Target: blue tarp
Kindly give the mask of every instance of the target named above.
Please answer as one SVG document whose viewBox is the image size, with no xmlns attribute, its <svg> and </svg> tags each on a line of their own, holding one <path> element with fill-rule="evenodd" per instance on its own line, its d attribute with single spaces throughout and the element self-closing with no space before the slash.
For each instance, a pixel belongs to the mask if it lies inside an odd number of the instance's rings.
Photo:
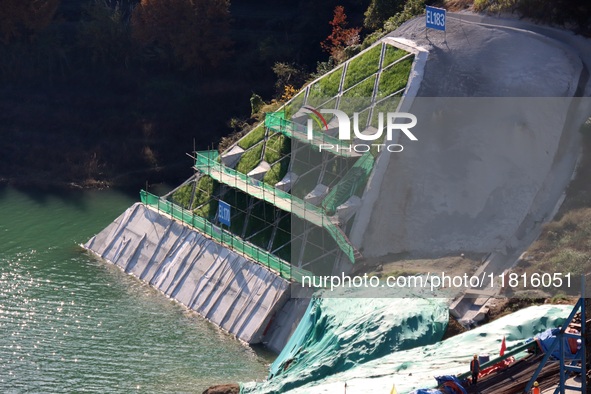
<svg viewBox="0 0 591 394">
<path fill-rule="evenodd" d="M 557 336 L 561 329 L 556 328 L 552 328 L 546 330 L 535 337 L 542 348 L 542 349 L 546 354 L 550 348 L 557 339 Z M 576 354 L 572 353 L 568 342 L 565 342 L 564 347 L 564 356 L 568 359 L 576 358 Z M 558 343 L 551 355 L 556 358 L 560 358 L 560 348 Z"/>
<path fill-rule="evenodd" d="M 439 386 L 443 385 L 442 389 L 444 394 L 467 394 L 467 392 L 464 388 L 462 384 L 456 376 L 450 375 L 445 375 L 443 376 L 439 376 L 435 378 Z"/>
</svg>

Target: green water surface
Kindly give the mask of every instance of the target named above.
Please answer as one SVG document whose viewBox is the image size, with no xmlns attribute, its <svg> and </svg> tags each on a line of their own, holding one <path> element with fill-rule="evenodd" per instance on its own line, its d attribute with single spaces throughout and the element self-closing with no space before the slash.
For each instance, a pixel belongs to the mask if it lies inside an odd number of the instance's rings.
<svg viewBox="0 0 591 394">
<path fill-rule="evenodd" d="M 78 246 L 107 225 L 138 198 L 111 191 L 88 191 L 72 192 L 24 191 L 0 186 L 0 392 L 33 392 L 52 393 L 75 392 L 125 393 L 130 392 L 199 393 L 212 384 L 246 381 L 264 378 L 271 358 L 268 354 L 257 353 L 192 312 L 114 266 L 91 257 Z"/>
</svg>

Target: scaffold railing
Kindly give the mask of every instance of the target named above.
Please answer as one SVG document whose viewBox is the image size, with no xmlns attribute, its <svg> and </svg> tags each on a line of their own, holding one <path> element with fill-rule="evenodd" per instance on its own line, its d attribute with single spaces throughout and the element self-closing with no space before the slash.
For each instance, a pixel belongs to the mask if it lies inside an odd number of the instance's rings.
<svg viewBox="0 0 591 394">
<path fill-rule="evenodd" d="M 350 243 L 347 237 L 341 229 L 327 217 L 322 209 L 290 194 L 225 166 L 217 160 L 218 153 L 214 151 L 206 151 L 204 152 L 195 152 L 195 168 L 200 171 L 210 176 L 217 181 L 242 191 L 249 195 L 272 204 L 276 207 L 299 217 L 319 227 L 323 227 L 335 241 L 339 247 L 353 264 L 355 260 L 355 254 L 360 255 Z"/>
<path fill-rule="evenodd" d="M 308 271 L 295 267 L 271 253 L 249 242 L 242 239 L 230 232 L 215 225 L 204 218 L 169 201 L 143 190 L 140 192 L 141 202 L 144 204 L 170 216 L 193 228 L 197 231 L 229 249 L 244 255 L 250 259 L 263 266 L 278 273 L 283 279 L 292 280 L 302 284 L 302 276 L 313 277 L 312 273 Z"/>
</svg>

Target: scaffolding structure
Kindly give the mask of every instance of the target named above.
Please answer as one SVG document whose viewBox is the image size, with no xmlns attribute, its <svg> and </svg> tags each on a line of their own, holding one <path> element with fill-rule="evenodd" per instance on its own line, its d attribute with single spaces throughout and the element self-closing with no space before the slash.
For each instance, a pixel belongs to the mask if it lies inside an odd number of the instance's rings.
<svg viewBox="0 0 591 394">
<path fill-rule="evenodd" d="M 563 325 L 557 335 L 557 340 L 552 343 L 541 362 L 526 386 L 524 393 L 529 393 L 540 373 L 546 364 L 553 361 L 557 361 L 559 365 L 560 381 L 553 394 L 565 394 L 567 390 L 587 394 L 587 367 L 586 350 L 587 324 L 585 292 L 585 277 L 582 277 L 581 296 Z M 566 357 L 566 351 L 569 346 L 568 341 L 571 340 L 580 341 L 580 346 L 578 352 L 572 357 Z M 569 385 L 567 381 L 570 374 L 576 374 L 580 376 L 581 383 L 579 387 Z M 567 332 L 569 327 L 577 326 L 573 319 L 580 312 L 581 322 L 577 333 Z M 558 346 L 558 359 L 556 360 L 551 360 L 553 354 Z"/>
<path fill-rule="evenodd" d="M 264 122 L 256 127 L 256 136 L 249 134 L 249 140 L 242 145 L 238 143 L 220 157 L 217 151 L 194 152 L 194 167 L 196 175 L 185 183 L 181 198 L 177 200 L 172 192 L 167 197 L 180 204 L 167 207 L 166 200 L 154 201 L 155 196 L 142 196 L 158 209 L 170 211 L 172 216 L 214 237 L 221 231 L 228 246 L 238 245 L 239 251 L 258 261 L 263 256 L 261 263 L 283 274 L 286 264 L 306 272 L 302 267 L 314 266 L 324 273 L 344 258 L 353 264 L 363 258 L 348 238 L 347 233 L 375 161 L 376 152 L 357 152 L 351 148 L 352 141 L 342 141 L 334 137 L 335 124 L 331 130 L 310 130 L 313 138 L 309 140 L 307 127 L 295 121 L 308 117 L 301 109 L 304 105 L 360 112 L 359 123 L 363 129 L 370 126 L 374 109 L 397 108 L 405 90 L 404 84 L 382 84 L 381 74 L 406 70 L 413 61 L 415 55 L 383 41 L 369 48 L 326 75 L 312 82 L 278 112 L 266 114 Z M 222 201 L 232 207 L 230 215 L 231 225 L 224 230 L 215 209 Z M 286 179 L 287 186 L 274 187 L 277 177 Z M 287 119 L 293 108 L 300 118 Z M 285 149 L 284 141 L 291 141 L 291 150 Z M 266 183 L 268 172 L 273 181 Z M 264 135 L 259 135 L 260 127 L 264 127 Z M 201 180 L 205 186 L 200 193 Z M 291 264 L 286 262 L 287 256 L 291 258 Z M 191 185 L 190 198 L 186 198 Z M 273 138 L 281 139 L 278 145 Z M 293 179 L 285 174 L 296 175 Z"/>
<path fill-rule="evenodd" d="M 267 201 L 283 211 L 291 213 L 302 219 L 326 230 L 333 238 L 346 257 L 354 264 L 357 252 L 348 239 L 345 233 L 325 214 L 323 210 L 292 195 L 225 166 L 218 159 L 218 151 L 195 152 L 195 168 L 219 182 L 244 192 L 249 195 L 261 200 Z"/>
<path fill-rule="evenodd" d="M 302 276 L 314 276 L 311 272 L 295 267 L 271 253 L 259 247 L 236 236 L 229 231 L 215 225 L 206 219 L 171 202 L 143 190 L 140 193 L 141 202 L 145 205 L 154 209 L 159 212 L 169 215 L 173 218 L 180 221 L 198 231 L 202 234 L 233 250 L 250 258 L 260 264 L 276 272 L 285 279 L 302 283 Z"/>
</svg>

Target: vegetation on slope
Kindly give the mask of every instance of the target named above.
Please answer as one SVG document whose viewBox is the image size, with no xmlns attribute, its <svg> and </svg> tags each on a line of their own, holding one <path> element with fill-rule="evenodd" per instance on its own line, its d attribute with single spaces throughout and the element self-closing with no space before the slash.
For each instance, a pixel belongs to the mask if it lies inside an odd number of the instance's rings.
<svg viewBox="0 0 591 394">
<path fill-rule="evenodd" d="M 582 158 L 579 164 L 576 177 L 567 188 L 566 197 L 559 211 L 554 220 L 545 225 L 537 241 L 533 243 L 525 254 L 523 259 L 513 271 L 519 274 L 550 273 L 572 274 L 571 289 L 564 287 L 559 290 L 566 293 L 579 293 L 579 276 L 591 272 L 591 184 L 589 180 L 591 176 L 591 117 L 582 128 L 583 140 Z"/>
</svg>

